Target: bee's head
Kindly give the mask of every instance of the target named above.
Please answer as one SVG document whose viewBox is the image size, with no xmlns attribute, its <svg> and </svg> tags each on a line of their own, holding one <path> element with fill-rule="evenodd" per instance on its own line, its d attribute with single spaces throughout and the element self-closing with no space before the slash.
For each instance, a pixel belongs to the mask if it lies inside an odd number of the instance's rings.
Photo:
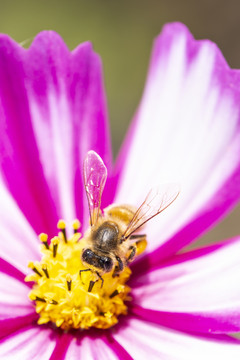
<svg viewBox="0 0 240 360">
<path fill-rule="evenodd" d="M 112 270 L 113 266 L 113 262 L 111 258 L 107 256 L 103 255 L 99 255 L 94 252 L 91 249 L 87 248 L 89 249 L 84 249 L 82 253 L 82 261 L 88 264 L 88 265 L 92 265 L 94 267 L 102 270 L 105 272 L 109 272 Z"/>
</svg>

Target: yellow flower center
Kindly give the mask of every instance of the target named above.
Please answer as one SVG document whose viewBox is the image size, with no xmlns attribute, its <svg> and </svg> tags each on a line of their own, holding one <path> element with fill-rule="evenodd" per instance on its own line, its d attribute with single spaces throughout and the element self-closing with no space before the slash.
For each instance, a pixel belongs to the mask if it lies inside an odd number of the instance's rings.
<svg viewBox="0 0 240 360">
<path fill-rule="evenodd" d="M 60 230 L 59 235 L 52 238 L 49 245 L 47 235 L 42 233 L 39 237 L 42 243 L 41 248 L 42 258 L 40 262 L 30 262 L 29 267 L 33 270 L 33 274 L 27 276 L 24 281 L 32 281 L 35 283 L 29 295 L 30 300 L 35 301 L 36 311 L 39 315 L 38 324 L 43 324 L 51 322 L 65 330 L 72 329 L 87 329 L 91 327 L 106 329 L 112 326 L 118 322 L 118 315 L 127 315 L 127 308 L 125 301 L 130 301 L 129 293 L 131 288 L 125 284 L 131 274 L 129 267 L 125 267 L 117 276 L 113 276 L 113 270 L 103 275 L 102 279 L 97 276 L 95 272 L 84 266 L 81 260 L 81 256 L 84 244 L 84 239 L 78 231 L 80 227 L 80 223 L 76 220 L 73 224 L 74 234 L 67 239 L 64 221 L 60 220 L 57 225 Z M 95 284 L 89 292 L 89 284 Z"/>
</svg>

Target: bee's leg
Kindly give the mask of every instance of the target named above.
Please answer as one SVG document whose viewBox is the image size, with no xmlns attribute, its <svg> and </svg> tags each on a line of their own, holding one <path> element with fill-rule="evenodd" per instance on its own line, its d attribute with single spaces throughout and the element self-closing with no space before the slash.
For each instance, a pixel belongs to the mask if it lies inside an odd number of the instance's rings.
<svg viewBox="0 0 240 360">
<path fill-rule="evenodd" d="M 128 262 L 132 261 L 136 254 L 136 246 L 130 246 L 129 248 L 130 252 L 129 257 L 128 255 L 127 261 L 130 261 Z"/>
<path fill-rule="evenodd" d="M 146 236 L 145 234 L 143 235 L 137 234 L 135 235 L 131 235 L 129 239 L 131 240 L 135 240 L 136 242 L 134 244 L 136 248 L 136 255 L 138 256 L 143 253 L 143 252 L 146 248 L 147 244 Z M 128 260 L 130 260 L 130 261 L 134 258 Z"/>
<path fill-rule="evenodd" d="M 104 280 L 101 275 L 97 272 L 96 271 L 97 276 L 98 276 L 102 283 L 101 284 L 101 289 L 103 286 Z"/>
<path fill-rule="evenodd" d="M 94 281 L 92 279 L 89 283 L 88 292 L 91 292 L 95 283 L 100 279 L 101 281 L 101 289 L 103 286 L 104 280 L 101 275 L 97 272 L 94 272 L 97 274 L 98 278 L 98 279 Z"/>
<path fill-rule="evenodd" d="M 124 267 L 123 262 L 120 257 L 119 258 L 116 254 L 115 257 L 118 263 L 117 267 L 116 265 L 112 276 L 113 277 L 114 277 L 118 276 L 119 272 L 121 272 L 122 271 Z"/>
<path fill-rule="evenodd" d="M 90 269 L 84 269 L 79 271 L 80 279 L 84 286 L 84 284 L 82 280 L 81 273 L 84 272 L 89 271 L 93 271 Z"/>
<path fill-rule="evenodd" d="M 117 259 L 119 271 L 122 271 L 124 266 L 123 267 L 123 262 L 120 257 L 116 256 L 116 261 Z"/>
</svg>

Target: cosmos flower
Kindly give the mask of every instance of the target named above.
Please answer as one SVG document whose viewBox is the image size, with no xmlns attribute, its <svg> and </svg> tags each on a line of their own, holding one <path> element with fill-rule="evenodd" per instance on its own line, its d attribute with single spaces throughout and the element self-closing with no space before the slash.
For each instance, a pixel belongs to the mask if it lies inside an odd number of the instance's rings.
<svg viewBox="0 0 240 360">
<path fill-rule="evenodd" d="M 227 334 L 240 331 L 240 239 L 236 238 L 200 249 L 178 253 L 188 244 L 197 238 L 233 208 L 240 196 L 240 76 L 238 71 L 230 70 L 218 48 L 209 41 L 196 41 L 182 24 L 171 24 L 164 27 L 162 34 L 156 38 L 144 95 L 114 167 L 112 163 L 105 97 L 100 59 L 93 51 L 89 43 L 84 43 L 70 53 L 60 37 L 52 32 L 43 32 L 38 35 L 29 49 L 25 50 L 3 34 L 0 38 L 0 233 L 0 338 L 0 359 L 143 359 L 147 357 L 153 359 L 240 359 L 240 347 L 238 342 Z M 108 177 L 102 198 L 102 208 L 114 203 L 139 206 L 152 186 L 170 182 L 181 183 L 181 193 L 172 206 L 146 224 L 144 231 L 147 235 L 148 245 L 146 251 L 131 264 L 132 275 L 128 284 L 132 300 L 123 303 L 119 294 L 105 313 L 97 313 L 98 328 L 61 330 L 62 318 L 67 311 L 68 302 L 59 310 L 61 298 L 53 298 L 63 291 L 71 294 L 78 290 L 76 283 L 79 279 L 65 276 L 65 289 L 59 279 L 49 271 L 55 266 L 64 274 L 66 263 L 65 254 L 69 252 L 74 260 L 70 265 L 74 267 L 78 258 L 69 250 L 78 235 L 78 221 L 74 223 L 75 235 L 64 243 L 65 225 L 77 218 L 80 222 L 83 235 L 88 226 L 89 213 L 82 175 L 83 160 L 90 149 L 100 154 L 108 170 Z M 43 299 L 27 298 L 34 284 L 25 281 L 29 262 L 32 269 L 41 273 L 40 278 L 36 272 L 27 278 L 40 283 L 55 282 L 60 290 L 42 292 Z M 128 307 L 127 314 L 117 318 L 118 324 L 104 330 L 106 320 L 114 317 L 116 303 Z M 86 292 L 88 301 L 92 295 L 101 299 L 102 291 L 98 283 L 91 293 Z M 41 262 L 38 234 L 41 240 L 50 250 L 41 246 L 47 265 Z M 59 317 L 54 324 L 43 316 L 42 304 L 45 312 Z M 54 239 L 47 246 L 45 234 Z M 105 289 L 112 285 L 109 279 L 104 284 Z M 94 311 L 87 303 L 84 311 Z M 56 227 L 57 222 L 61 231 L 58 238 Z M 83 306 L 76 309 L 82 317 Z M 59 251 L 59 257 L 53 255 L 54 251 Z M 52 302 L 45 299 L 51 295 Z"/>
</svg>

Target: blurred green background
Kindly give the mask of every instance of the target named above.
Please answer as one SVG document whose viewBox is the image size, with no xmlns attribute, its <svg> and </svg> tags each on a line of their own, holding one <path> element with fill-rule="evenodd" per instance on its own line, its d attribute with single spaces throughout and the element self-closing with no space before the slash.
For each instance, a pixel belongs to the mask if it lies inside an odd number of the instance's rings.
<svg viewBox="0 0 240 360">
<path fill-rule="evenodd" d="M 167 22 L 178 21 L 184 22 L 190 29 L 196 38 L 209 38 L 218 44 L 231 67 L 240 69 L 240 0 L 201 0 L 171 0 L 167 1 L 147 0 L 71 0 L 67 1 L 47 0 L 0 0 L 0 32 L 7 33 L 20 43 L 26 40 L 26 45 L 30 44 L 34 36 L 43 29 L 51 29 L 57 31 L 63 38 L 71 50 L 81 42 L 88 40 L 92 41 L 95 49 L 101 56 L 103 60 L 106 87 L 111 125 L 113 149 L 116 155 L 141 96 L 145 80 L 151 48 L 153 40 L 159 33 L 163 24 Z M 200 241 L 208 242 L 226 238 L 240 233 L 240 206 L 233 213 Z"/>
</svg>

